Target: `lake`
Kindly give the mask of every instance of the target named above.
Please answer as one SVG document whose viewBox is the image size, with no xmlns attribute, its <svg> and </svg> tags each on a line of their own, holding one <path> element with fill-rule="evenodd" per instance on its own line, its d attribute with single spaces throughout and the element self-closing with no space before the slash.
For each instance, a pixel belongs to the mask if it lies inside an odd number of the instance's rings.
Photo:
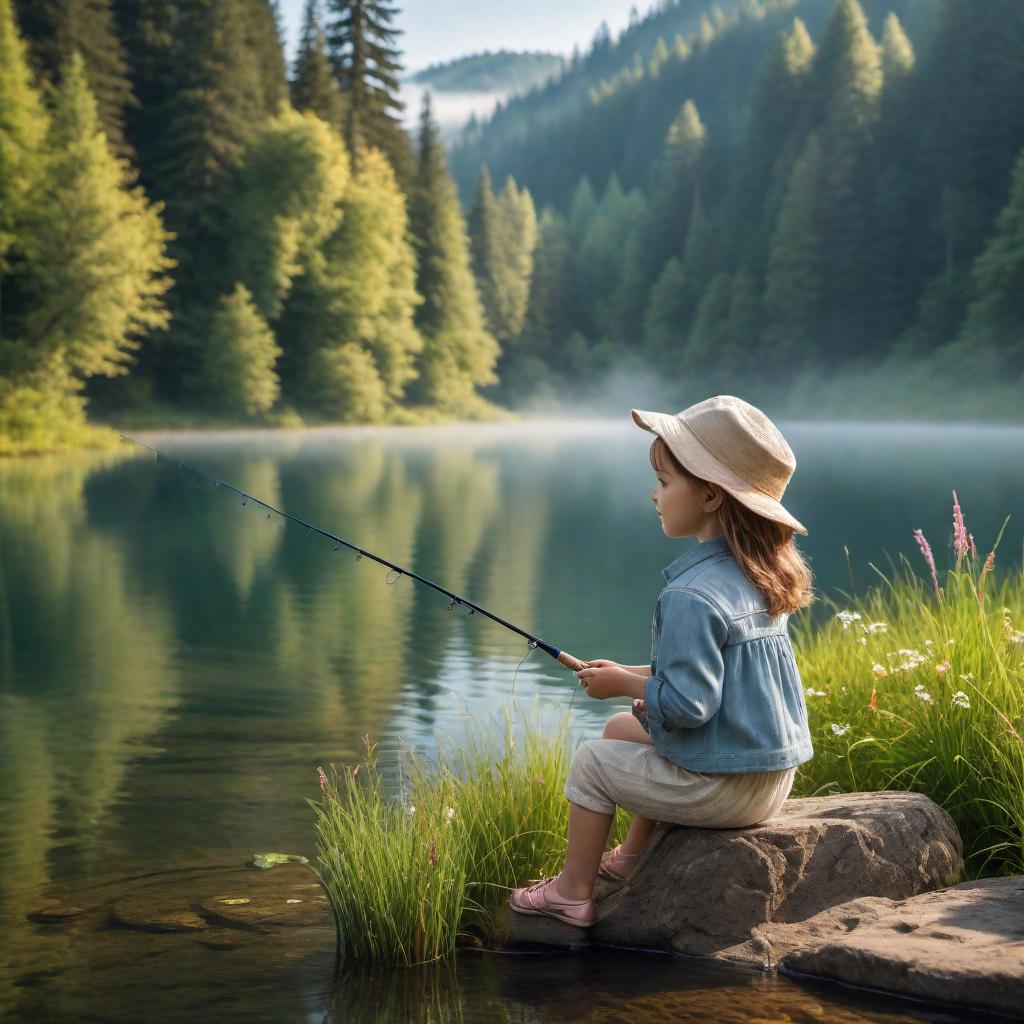
<svg viewBox="0 0 1024 1024">
<path fill-rule="evenodd" d="M 404 744 L 427 748 L 511 696 L 563 707 L 574 698 L 574 677 L 538 650 L 529 656 L 523 639 L 405 576 L 389 581 L 383 568 L 126 443 L 123 451 L 0 461 L 0 1014 L 15 1020 L 174 1020 L 182 1018 L 183 981 L 158 957 L 97 962 L 25 916 L 50 894 L 147 875 L 240 865 L 259 849 L 314 854 L 310 799 L 318 794 L 316 765 L 356 759 L 367 735 L 390 766 Z M 694 542 L 665 539 L 653 509 L 647 434 L 625 421 L 138 435 L 140 439 L 292 514 L 410 569 L 581 658 L 645 662 L 661 569 Z M 617 1020 L 626 1006 L 631 1020 L 743 1020 L 768 1003 L 797 1020 L 956 1020 L 898 1003 L 647 954 L 517 957 L 462 953 L 449 968 L 334 987 L 331 949 L 271 972 L 249 971 L 218 953 L 199 958 L 188 1020 L 405 1020 L 413 1004 L 430 1020 Z M 1012 512 L 996 566 L 1021 565 L 1024 429 L 956 426 L 781 423 L 799 463 L 784 502 L 811 532 L 800 541 L 824 598 L 866 587 L 903 555 L 924 574 L 912 533 L 923 528 L 942 568 L 949 560 L 954 487 L 982 555 Z M 614 708 L 578 692 L 573 703 L 574 731 L 595 735 Z M 551 991 L 539 1000 L 537 978 Z"/>
</svg>

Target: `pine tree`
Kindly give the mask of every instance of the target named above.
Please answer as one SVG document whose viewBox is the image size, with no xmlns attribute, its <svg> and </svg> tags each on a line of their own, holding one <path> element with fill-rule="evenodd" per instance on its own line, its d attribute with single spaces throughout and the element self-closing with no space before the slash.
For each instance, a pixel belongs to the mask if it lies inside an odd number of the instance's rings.
<svg viewBox="0 0 1024 1024">
<path fill-rule="evenodd" d="M 468 240 L 454 185 L 449 174 L 427 92 L 423 103 L 416 182 L 410 205 L 410 221 L 416 244 L 418 271 L 417 290 L 424 300 L 416 314 L 416 324 L 425 341 L 419 360 L 415 396 L 419 401 L 451 410 L 471 408 L 475 403 L 474 387 L 497 382 L 493 369 L 500 350 L 494 339 L 487 331 L 470 264 Z"/>
<path fill-rule="evenodd" d="M 502 237 L 501 216 L 492 189 L 491 178 L 486 163 L 481 170 L 467 222 L 473 270 L 489 330 L 497 338 L 507 338 L 502 312 L 501 290 L 505 285 L 503 278 L 507 270 L 506 252 L 507 240 Z"/>
<path fill-rule="evenodd" d="M 819 232 L 820 215 L 818 209 L 822 171 L 822 150 L 816 135 L 812 135 L 794 166 L 771 244 L 765 288 L 765 304 L 773 350 L 782 357 L 791 358 L 808 352 L 808 347 L 815 343 L 822 310 L 822 298 L 824 287 L 822 262 L 824 249 Z"/>
<path fill-rule="evenodd" d="M 824 307 L 828 315 L 823 324 L 826 343 L 848 345 L 862 342 L 867 333 L 873 279 L 872 256 L 871 155 L 882 87 L 882 74 L 879 49 L 868 30 L 864 13 L 857 0 L 838 0 L 814 64 L 811 109 L 817 108 L 821 119 L 817 130 L 823 157 L 819 190 L 819 234 L 829 242 L 822 254 L 826 262 Z"/>
<path fill-rule="evenodd" d="M 568 337 L 570 324 L 567 314 L 567 297 L 570 293 L 572 260 L 566 221 L 552 209 L 544 209 L 538 223 L 538 241 L 535 251 L 526 316 L 522 336 L 516 341 L 515 350 L 544 359 L 552 366 L 556 363 L 559 343 Z"/>
<path fill-rule="evenodd" d="M 995 230 L 986 247 L 975 261 L 972 274 L 975 298 L 969 309 L 962 335 L 964 342 L 996 347 L 1014 373 L 1024 372 L 1024 149 L 1016 163 L 1009 200 L 997 219 Z"/>
<path fill-rule="evenodd" d="M 24 253 L 34 302 L 25 317 L 19 342 L 29 360 L 44 361 L 56 355 L 79 381 L 94 375 L 115 376 L 125 373 L 131 352 L 138 347 L 137 334 L 166 324 L 168 317 L 161 298 L 172 282 L 165 274 L 171 265 L 164 252 L 168 237 L 159 218 L 159 207 L 149 204 L 127 163 L 113 156 L 100 126 L 81 57 L 76 53 L 61 74 L 47 139 L 48 161 L 25 221 Z"/>
<path fill-rule="evenodd" d="M 509 176 L 498 199 L 498 207 L 505 234 L 508 239 L 507 259 L 509 267 L 508 277 L 505 337 L 512 337 L 521 331 L 525 321 L 538 232 L 537 216 L 531 195 L 527 189 L 519 189 L 513 178 Z"/>
<path fill-rule="evenodd" d="M 45 167 L 44 145 L 48 129 L 48 117 L 29 70 L 26 48 L 16 27 L 10 0 L 0 0 L 0 373 L 4 372 L 12 354 L 4 342 L 17 330 L 17 319 L 32 302 L 22 286 L 18 265 L 24 256 L 19 241 L 24 239 L 24 219 L 29 200 Z"/>
<path fill-rule="evenodd" d="M 682 357 L 685 337 L 684 322 L 687 314 L 680 301 L 685 293 L 685 280 L 681 258 L 673 256 L 667 262 L 651 290 L 643 322 L 644 337 L 648 351 L 653 356 L 667 361 L 666 365 L 678 366 Z"/>
<path fill-rule="evenodd" d="M 368 150 L 347 189 L 339 209 L 340 218 L 337 228 L 322 244 L 288 299 L 280 333 L 286 350 L 290 393 L 298 405 L 337 420 L 379 420 L 403 398 L 405 389 L 415 375 L 415 359 L 423 345 L 413 321 L 415 308 L 421 301 L 415 290 L 415 258 L 409 238 L 405 201 L 386 158 L 378 150 Z"/>
<path fill-rule="evenodd" d="M 193 392 L 202 396 L 210 406 L 219 410 L 253 416 L 268 412 L 276 402 L 279 392 L 279 382 L 274 367 L 280 352 L 271 330 L 252 302 L 252 296 L 243 284 L 238 283 L 230 294 L 223 297 L 212 319 L 210 333 L 202 352 L 200 380 L 192 385 Z"/>
<path fill-rule="evenodd" d="M 74 51 L 78 51 L 83 59 L 88 83 L 97 103 L 99 123 L 115 151 L 124 156 L 132 155 L 125 138 L 125 112 L 135 102 L 129 77 L 125 52 L 117 32 L 110 0 L 16 0 L 16 11 L 22 35 L 30 45 L 33 65 L 39 77 L 54 82 Z"/>
<path fill-rule="evenodd" d="M 344 116 L 345 107 L 342 94 L 333 76 L 327 51 L 326 36 L 323 26 L 320 0 L 306 0 L 301 33 L 291 84 L 291 101 L 299 111 L 312 111 L 329 124 L 341 129 L 345 123 Z"/>
<path fill-rule="evenodd" d="M 889 88 L 891 83 L 910 73 L 914 67 L 915 57 L 912 45 L 895 13 L 891 12 L 886 17 L 880 44 L 882 70 L 886 88 Z"/>
<path fill-rule="evenodd" d="M 356 165 L 361 148 L 374 146 L 386 153 L 403 187 L 411 180 L 412 162 L 411 149 L 401 123 L 403 105 L 399 99 L 400 52 L 393 45 L 400 32 L 391 26 L 398 9 L 384 0 L 328 0 L 328 9 L 334 15 L 327 27 L 327 40 L 334 73 L 346 101 L 344 138 Z"/>
</svg>

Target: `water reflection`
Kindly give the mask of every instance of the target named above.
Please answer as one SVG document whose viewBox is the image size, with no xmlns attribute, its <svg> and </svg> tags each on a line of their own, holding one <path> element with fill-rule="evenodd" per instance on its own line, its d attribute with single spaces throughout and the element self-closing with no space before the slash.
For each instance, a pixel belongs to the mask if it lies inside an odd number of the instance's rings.
<svg viewBox="0 0 1024 1024">
<path fill-rule="evenodd" d="M 14 962 L 42 970 L 62 962 L 61 940 L 25 923 L 24 910 L 42 893 L 77 880 L 100 881 L 149 871 L 244 861 L 257 848 L 312 853 L 312 828 L 302 798 L 314 795 L 316 764 L 356 758 L 365 734 L 392 758 L 401 740 L 428 746 L 439 730 L 452 735 L 507 697 L 526 642 L 495 624 L 457 608 L 448 616 L 445 597 L 404 577 L 387 586 L 384 569 L 220 490 L 191 486 L 186 475 L 127 448 L 121 453 L 0 461 L 0 925 Z M 578 424 L 153 437 L 150 442 L 284 509 L 414 570 L 580 656 L 645 661 L 660 569 L 684 549 L 663 537 L 651 508 L 647 436 L 630 425 Z M 885 568 L 885 551 L 912 556 L 912 529 L 924 528 L 940 558 L 951 534 L 949 493 L 955 486 L 980 549 L 986 550 L 1005 515 L 1018 509 L 1024 496 L 1024 430 L 803 426 L 786 429 L 800 464 L 785 500 L 812 531 L 802 542 L 824 592 L 849 587 L 843 544 L 850 546 L 857 586 L 870 580 L 869 560 Z M 575 679 L 539 652 L 517 672 L 516 694 L 569 704 Z M 613 708 L 581 697 L 574 706 L 577 731 L 596 731 Z M 1003 567 L 1021 555 L 1021 525 L 1012 521 L 1001 550 Z"/>
</svg>

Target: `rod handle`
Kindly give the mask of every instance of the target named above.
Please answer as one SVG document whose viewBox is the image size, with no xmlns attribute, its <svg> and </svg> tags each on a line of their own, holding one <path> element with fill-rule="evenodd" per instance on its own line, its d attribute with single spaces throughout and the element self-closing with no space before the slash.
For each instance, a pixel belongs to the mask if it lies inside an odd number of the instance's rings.
<svg viewBox="0 0 1024 1024">
<path fill-rule="evenodd" d="M 573 671 L 578 671 L 584 667 L 584 663 L 572 655 L 565 651 L 561 651 L 557 657 L 557 661 L 566 667 Z"/>
</svg>

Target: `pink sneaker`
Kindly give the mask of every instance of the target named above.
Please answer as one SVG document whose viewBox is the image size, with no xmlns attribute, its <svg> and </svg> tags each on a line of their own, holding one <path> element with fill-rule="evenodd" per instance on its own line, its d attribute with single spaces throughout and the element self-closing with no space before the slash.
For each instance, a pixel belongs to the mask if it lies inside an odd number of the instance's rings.
<svg viewBox="0 0 1024 1024">
<path fill-rule="evenodd" d="M 510 896 L 509 903 L 513 910 L 523 914 L 552 917 L 563 922 L 581 927 L 588 927 L 594 924 L 596 915 L 592 899 L 577 901 L 564 899 L 558 894 L 554 884 L 557 878 L 549 878 L 531 886 L 515 889 Z"/>
<path fill-rule="evenodd" d="M 619 845 L 602 856 L 599 874 L 616 881 L 623 881 L 631 872 L 641 854 L 623 854 Z"/>
</svg>

